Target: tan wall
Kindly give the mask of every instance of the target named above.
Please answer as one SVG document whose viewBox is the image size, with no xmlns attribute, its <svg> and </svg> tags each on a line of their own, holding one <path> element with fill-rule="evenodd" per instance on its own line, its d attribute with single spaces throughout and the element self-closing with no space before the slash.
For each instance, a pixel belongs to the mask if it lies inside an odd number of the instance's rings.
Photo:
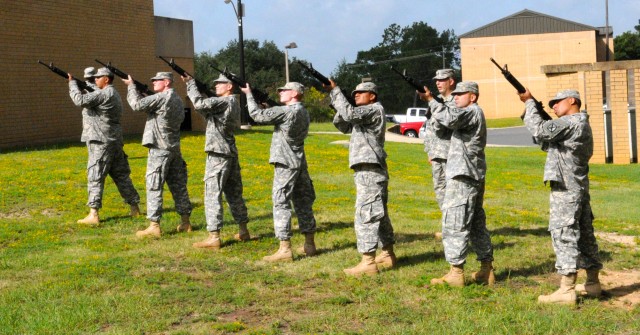
<svg viewBox="0 0 640 335">
<path fill-rule="evenodd" d="M 130 74 L 138 80 L 145 83 L 158 71 L 166 71 L 167 66 L 156 58 L 156 42 L 153 9 L 153 0 L 114 0 L 97 2 L 85 0 L 30 0 L 16 1 L 0 0 L 0 22 L 5 23 L 0 31 L 0 52 L 2 59 L 0 70 L 3 76 L 0 86 L 0 148 L 15 147 L 72 140 L 79 141 L 82 128 L 80 108 L 74 106 L 69 97 L 67 81 L 38 64 L 37 60 L 48 61 L 80 78 L 86 66 L 101 66 L 93 60 L 111 61 L 113 65 Z M 121 120 L 125 134 L 140 133 L 144 127 L 145 119 L 144 115 L 134 114 L 125 102 L 126 107 Z M 126 95 L 126 86 L 116 77 L 115 86 L 124 99 Z M 193 66 L 193 60 L 184 63 Z"/>
<path fill-rule="evenodd" d="M 490 62 L 490 58 L 494 58 L 501 65 L 508 64 L 508 68 L 517 79 L 534 94 L 538 100 L 548 100 L 551 95 L 546 89 L 546 78 L 540 69 L 542 65 L 551 64 L 567 64 L 596 62 L 596 40 L 595 31 L 577 32 L 478 38 L 464 38 L 460 40 L 461 51 L 462 73 L 463 80 L 479 82 L 480 96 L 479 104 L 483 109 L 487 118 L 499 118 L 519 116 L 523 112 L 523 107 L 517 96 L 514 88 L 506 81 L 497 67 Z"/>
<path fill-rule="evenodd" d="M 625 61 L 621 62 L 607 62 L 584 64 L 544 66 L 543 70 L 547 74 L 548 82 L 548 93 L 556 92 L 560 89 L 575 88 L 579 90 L 583 100 L 583 108 L 589 113 L 594 139 L 594 153 L 591 162 L 596 163 L 606 163 L 605 141 L 606 135 L 605 130 L 603 98 L 603 78 L 605 71 L 609 71 L 610 98 L 608 107 L 611 111 L 611 135 L 613 148 L 612 153 L 614 164 L 629 164 L 632 159 L 632 148 L 630 144 L 629 105 L 638 107 L 636 103 L 629 101 L 628 82 L 628 70 L 633 71 L 633 78 L 635 90 L 632 94 L 637 102 L 640 97 L 639 87 L 640 83 L 640 61 Z M 640 125 L 640 115 L 636 112 L 635 117 L 636 125 Z M 635 139 L 637 144 L 640 139 L 637 129 Z M 634 156 L 638 156 L 636 147 Z"/>
</svg>

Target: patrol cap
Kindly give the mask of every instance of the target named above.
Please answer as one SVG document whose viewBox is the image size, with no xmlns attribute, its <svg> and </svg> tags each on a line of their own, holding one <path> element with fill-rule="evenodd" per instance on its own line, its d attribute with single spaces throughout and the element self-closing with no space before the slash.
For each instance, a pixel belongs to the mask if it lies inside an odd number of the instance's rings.
<svg viewBox="0 0 640 335">
<path fill-rule="evenodd" d="M 157 72 L 156 76 L 152 77 L 151 80 L 151 81 L 168 79 L 168 80 L 173 81 L 173 73 L 171 72 Z"/>
<path fill-rule="evenodd" d="M 112 77 L 114 76 L 112 72 L 107 68 L 106 67 L 102 67 L 97 70 L 93 76 L 94 77 L 104 77 L 102 76 Z"/>
<path fill-rule="evenodd" d="M 277 88 L 278 93 L 279 92 L 283 90 L 292 90 L 296 91 L 301 94 L 304 94 L 304 87 L 301 83 L 295 82 L 288 82 L 282 87 Z"/>
<path fill-rule="evenodd" d="M 551 100 L 549 102 L 549 107 L 552 108 L 558 102 L 566 98 L 567 98 L 571 97 L 581 101 L 579 92 L 577 90 L 567 89 L 568 90 L 563 90 L 557 93 L 555 97 Z"/>
<path fill-rule="evenodd" d="M 462 81 L 457 84 L 455 89 L 451 94 L 453 95 L 465 93 L 469 92 L 473 93 L 477 95 L 479 94 L 479 90 L 478 85 L 476 82 L 468 81 Z"/>
<path fill-rule="evenodd" d="M 435 80 L 441 80 L 454 77 L 454 71 L 451 69 L 439 69 L 441 70 L 437 70 L 436 73 L 435 77 L 432 78 Z"/>
<path fill-rule="evenodd" d="M 375 85 L 373 82 L 365 82 L 357 85 L 355 89 L 352 91 L 351 95 L 354 97 L 355 93 L 362 92 L 371 92 L 377 95 L 378 95 L 376 83 Z"/>
<path fill-rule="evenodd" d="M 214 84 L 220 82 L 228 83 L 232 83 L 232 81 L 228 78 L 222 74 L 220 74 L 218 78 L 213 81 Z"/>
<path fill-rule="evenodd" d="M 93 77 L 96 72 L 96 69 L 93 67 L 88 67 L 84 69 L 84 79 Z"/>
</svg>

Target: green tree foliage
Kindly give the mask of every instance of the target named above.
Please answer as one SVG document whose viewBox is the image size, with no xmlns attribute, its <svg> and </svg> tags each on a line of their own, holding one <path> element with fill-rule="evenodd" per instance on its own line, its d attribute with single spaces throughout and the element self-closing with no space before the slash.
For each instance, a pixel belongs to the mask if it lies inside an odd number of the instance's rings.
<svg viewBox="0 0 640 335">
<path fill-rule="evenodd" d="M 614 38 L 615 54 L 615 60 L 635 60 L 640 59 L 640 25 L 635 25 L 635 32 L 628 31 Z"/>
<path fill-rule="evenodd" d="M 310 115 L 311 122 L 325 122 L 332 121 L 335 114 L 335 112 L 329 105 L 328 99 L 328 95 L 319 90 L 312 86 L 305 93 L 304 100 L 304 104 Z"/>
<path fill-rule="evenodd" d="M 342 88 L 349 91 L 365 78 L 369 78 L 379 86 L 379 99 L 389 112 L 399 112 L 410 106 L 423 104 L 416 98 L 415 91 L 400 76 L 390 70 L 391 64 L 400 71 L 404 71 L 420 84 L 425 84 L 435 91 L 435 86 L 431 79 L 435 75 L 435 71 L 444 67 L 449 68 L 459 68 L 459 42 L 456 35 L 450 30 L 439 32 L 424 22 L 416 22 L 411 25 L 404 27 L 394 24 L 385 29 L 382 35 L 382 41 L 376 46 L 366 51 L 360 51 L 354 64 L 339 63 L 338 67 L 333 76 Z"/>
</svg>

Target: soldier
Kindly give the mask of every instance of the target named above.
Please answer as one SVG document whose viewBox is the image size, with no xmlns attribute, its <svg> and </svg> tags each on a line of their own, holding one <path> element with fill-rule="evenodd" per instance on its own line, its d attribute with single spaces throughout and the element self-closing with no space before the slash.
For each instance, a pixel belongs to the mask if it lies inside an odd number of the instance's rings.
<svg viewBox="0 0 640 335">
<path fill-rule="evenodd" d="M 293 256 L 290 239 L 292 235 L 291 229 L 292 203 L 298 218 L 300 230 L 305 236 L 303 251 L 308 256 L 316 255 L 316 248 L 314 238 L 316 227 L 316 222 L 312 207 L 316 197 L 312 181 L 309 175 L 304 146 L 304 140 L 308 134 L 310 120 L 309 115 L 302 103 L 304 91 L 304 86 L 296 82 L 288 82 L 285 86 L 278 88 L 281 103 L 286 105 L 263 109 L 259 108 L 252 94 L 250 84 L 240 89 L 246 94 L 249 112 L 254 121 L 263 124 L 273 124 L 274 128 L 270 151 L 270 163 L 274 165 L 274 176 L 272 192 L 274 227 L 276 237 L 280 240 L 280 246 L 277 252 L 262 259 L 268 262 L 293 261 Z"/>
<path fill-rule="evenodd" d="M 357 249 L 362 255 L 361 263 L 352 268 L 344 269 L 345 274 L 353 276 L 378 274 L 378 265 L 385 269 L 395 266 L 396 258 L 393 248 L 395 242 L 393 229 L 388 213 L 387 205 L 388 193 L 388 176 L 386 160 L 386 153 L 384 149 L 386 119 L 383 106 L 377 101 L 377 87 L 372 81 L 358 84 L 352 94 L 355 100 L 356 106 L 350 104 L 335 82 L 331 80 L 329 85 L 331 89 L 330 94 L 331 100 L 336 112 L 333 123 L 342 133 L 351 134 L 349 149 L 349 160 L 350 168 L 354 170 L 354 176 L 356 188 L 356 210 L 354 223 L 357 241 Z M 376 258 L 376 251 L 379 243 L 382 247 L 382 252 Z"/>
<path fill-rule="evenodd" d="M 441 211 L 445 194 L 446 180 L 445 172 L 451 137 L 451 130 L 438 124 L 433 117 L 425 121 L 425 135 L 424 144 L 432 170 L 432 178 L 434 190 L 437 202 Z M 455 107 L 455 103 L 454 98 L 451 94 L 455 87 L 454 73 L 452 69 L 442 69 L 436 71 L 436 75 L 434 78 L 439 93 L 438 97 L 442 99 L 445 105 L 449 107 Z M 442 239 L 442 232 L 435 232 L 436 239 Z M 423 95 L 419 91 L 418 95 Z"/>
<path fill-rule="evenodd" d="M 553 120 L 545 121 L 540 117 L 531 93 L 527 90 L 518 96 L 525 103 L 526 110 L 524 118 L 525 125 L 537 141 L 547 153 L 547 157 L 544 170 L 544 183 L 549 182 L 551 188 L 549 229 L 556 258 L 556 269 L 562 276 L 560 288 L 552 294 L 538 296 L 538 303 L 551 303 L 576 304 L 576 292 L 593 297 L 601 296 L 601 288 L 599 280 L 599 270 L 603 267 L 598 257 L 598 246 L 594 235 L 592 210 L 590 204 L 588 164 L 593 152 L 593 137 L 586 112 L 580 112 L 581 102 L 579 93 L 575 90 L 562 90 L 548 103 L 558 118 Z M 586 269 L 588 279 L 584 285 L 576 285 L 577 269 Z"/>
<path fill-rule="evenodd" d="M 486 217 L 483 207 L 486 167 L 484 149 L 486 145 L 486 123 L 482 109 L 477 104 L 479 94 L 478 85 L 474 82 L 460 82 L 452 93 L 456 107 L 450 107 L 436 101 L 427 87 L 421 98 L 428 101 L 432 112 L 432 117 L 439 125 L 452 130 L 451 139 L 446 168 L 446 185 L 442 208 L 443 243 L 446 261 L 451 265 L 449 273 L 442 277 L 432 279 L 431 284 L 448 284 L 455 287 L 464 287 L 464 266 L 470 242 L 481 264 L 481 270 L 472 274 L 472 279 L 475 283 L 494 285 L 495 278 L 492 264 L 493 258 L 493 249 L 489 233 L 486 227 Z"/>
<path fill-rule="evenodd" d="M 102 198 L 106 176 L 110 175 L 124 200 L 130 207 L 130 213 L 132 217 L 138 216 L 140 197 L 134 186 L 130 177 L 131 172 L 126 154 L 123 149 L 123 140 L 120 119 L 122 112 L 122 101 L 119 94 L 112 85 L 114 75 L 106 68 L 101 68 L 96 72 L 93 67 L 85 68 L 84 75 L 88 86 L 94 88 L 93 92 L 82 94 L 74 78 L 69 73 L 69 84 L 70 96 L 75 105 L 83 108 L 83 131 L 81 137 L 81 141 L 86 143 L 88 151 L 87 178 L 88 201 L 87 205 L 90 209 L 88 216 L 77 221 L 77 223 L 95 225 L 99 224 L 99 210 L 102 206 Z"/>
<path fill-rule="evenodd" d="M 139 237 L 161 237 L 161 232 L 159 223 L 162 216 L 163 188 L 165 181 L 171 191 L 177 211 L 181 216 L 181 223 L 177 228 L 178 232 L 191 232 L 190 215 L 192 208 L 187 189 L 187 170 L 186 163 L 182 157 L 180 147 L 180 126 L 184 118 L 183 102 L 172 87 L 173 77 L 171 72 L 159 72 L 151 80 L 153 84 L 153 90 L 158 93 L 145 97 L 138 92 L 131 76 L 123 81 L 128 87 L 127 101 L 134 111 L 147 113 L 147 119 L 142 140 L 142 145 L 148 148 L 148 157 L 146 174 L 147 214 L 150 224 L 148 228 L 135 234 Z"/>
<path fill-rule="evenodd" d="M 218 250 L 221 246 L 220 231 L 223 225 L 223 211 L 222 196 L 223 192 L 229 206 L 231 213 L 239 227 L 239 233 L 234 236 L 237 240 L 244 241 L 251 239 L 247 226 L 248 220 L 247 210 L 243 196 L 243 187 L 237 149 L 235 141 L 234 131 L 240 127 L 240 104 L 236 97 L 232 94 L 233 84 L 227 77 L 221 75 L 214 82 L 217 97 L 204 98 L 197 89 L 194 78 L 188 77 L 181 77 L 187 84 L 187 91 L 196 111 L 202 115 L 207 121 L 205 150 L 207 155 L 204 180 L 205 184 L 205 196 L 204 200 L 206 221 L 209 238 L 202 242 L 194 243 L 193 247 Z"/>
</svg>

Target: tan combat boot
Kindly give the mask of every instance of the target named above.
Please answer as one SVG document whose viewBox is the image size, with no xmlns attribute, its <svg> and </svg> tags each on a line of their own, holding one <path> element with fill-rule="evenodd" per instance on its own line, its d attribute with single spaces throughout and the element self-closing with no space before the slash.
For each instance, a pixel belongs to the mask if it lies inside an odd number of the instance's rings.
<svg viewBox="0 0 640 335">
<path fill-rule="evenodd" d="M 144 230 L 136 232 L 136 236 L 139 237 L 149 237 L 160 238 L 161 234 L 160 226 L 158 222 L 155 222 L 151 221 L 149 227 Z"/>
<path fill-rule="evenodd" d="M 247 226 L 247 223 L 243 223 L 239 224 L 239 231 L 238 233 L 234 235 L 234 239 L 240 241 L 246 241 L 250 240 L 250 233 Z"/>
<path fill-rule="evenodd" d="M 435 232 L 434 235 L 434 239 L 438 241 L 441 241 L 443 238 L 442 232 Z"/>
<path fill-rule="evenodd" d="M 395 266 L 396 262 L 396 256 L 393 249 L 393 245 L 389 245 L 389 246 L 382 247 L 382 251 L 381 252 L 375 259 L 375 263 L 380 267 L 384 269 L 385 268 L 392 268 Z"/>
<path fill-rule="evenodd" d="M 594 298 L 600 297 L 602 293 L 601 285 L 599 279 L 599 269 L 586 269 L 587 277 L 585 284 L 578 284 L 574 287 L 577 294 L 584 295 Z"/>
<path fill-rule="evenodd" d="M 209 232 L 209 237 L 205 240 L 201 242 L 197 242 L 192 245 L 195 248 L 201 248 L 208 249 L 217 250 L 221 248 L 221 240 L 219 231 L 212 231 L 214 232 Z"/>
<path fill-rule="evenodd" d="M 573 274 L 562 276 L 560 287 L 557 291 L 549 295 L 541 295 L 537 298 L 539 303 L 549 303 L 564 304 L 575 305 L 577 301 L 576 300 L 576 296 L 575 285 L 577 277 L 577 273 L 573 273 Z"/>
<path fill-rule="evenodd" d="M 140 216 L 140 212 L 139 205 L 137 204 L 131 204 L 130 207 L 130 216 L 134 218 Z"/>
<path fill-rule="evenodd" d="M 176 227 L 176 231 L 179 232 L 191 232 L 192 230 L 192 228 L 190 222 L 190 215 L 186 214 L 181 216 L 181 224 Z"/>
<path fill-rule="evenodd" d="M 482 261 L 481 264 L 480 271 L 472 273 L 471 278 L 473 282 L 484 285 L 493 286 L 495 282 L 495 278 L 494 271 L 491 261 Z"/>
<path fill-rule="evenodd" d="M 430 281 L 431 285 L 446 284 L 453 287 L 464 287 L 465 283 L 464 278 L 464 265 L 462 264 L 460 265 L 452 265 L 449 272 L 444 276 L 440 278 L 435 278 Z"/>
<path fill-rule="evenodd" d="M 291 248 L 291 244 L 290 240 L 280 240 L 280 246 L 277 252 L 272 255 L 263 257 L 263 260 L 269 262 L 294 261 L 293 260 L 293 254 Z"/>
<path fill-rule="evenodd" d="M 77 223 L 82 224 L 94 225 L 98 225 L 100 223 L 98 209 L 94 208 L 90 208 L 90 212 L 89 213 L 85 218 L 78 220 L 77 219 Z"/>
<path fill-rule="evenodd" d="M 303 253 L 308 257 L 315 256 L 317 253 L 317 251 L 314 238 L 315 233 L 305 233 L 305 241 L 302 247 L 297 250 L 299 253 Z"/>
<path fill-rule="evenodd" d="M 377 274 L 378 272 L 377 266 L 375 260 L 375 252 L 376 251 L 362 254 L 362 259 L 360 263 L 354 267 L 343 270 L 346 275 L 354 276 L 358 277 L 364 274 L 370 276 Z"/>
</svg>

